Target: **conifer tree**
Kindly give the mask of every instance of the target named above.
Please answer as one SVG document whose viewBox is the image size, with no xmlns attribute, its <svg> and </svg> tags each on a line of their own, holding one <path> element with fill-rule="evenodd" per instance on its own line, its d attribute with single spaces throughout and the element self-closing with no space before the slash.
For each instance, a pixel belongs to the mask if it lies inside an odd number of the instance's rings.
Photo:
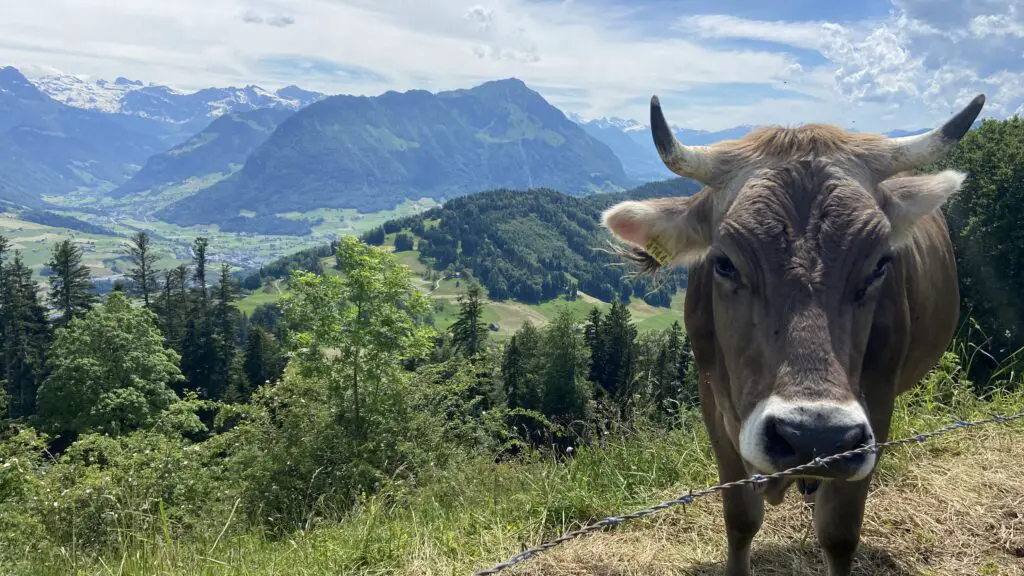
<svg viewBox="0 0 1024 576">
<path fill-rule="evenodd" d="M 459 311 L 457 319 L 450 328 L 453 345 L 467 357 L 472 357 L 479 353 L 483 348 L 488 335 L 488 330 L 482 318 L 484 309 L 484 305 L 481 298 L 481 290 L 479 284 L 471 282 L 464 293 L 459 298 Z"/>
<path fill-rule="evenodd" d="M 50 279 L 51 288 L 50 293 L 51 305 L 60 313 L 56 323 L 66 326 L 72 318 L 84 316 L 96 303 L 97 297 L 90 279 L 90 272 L 82 261 L 82 250 L 69 239 L 56 242 L 48 265 L 54 272 Z"/>
<path fill-rule="evenodd" d="M 131 294 L 141 296 L 145 307 L 150 308 L 153 300 L 158 290 L 158 273 L 156 269 L 157 255 L 153 252 L 151 242 L 147 232 L 139 231 L 132 236 L 127 251 L 133 265 L 129 271 L 128 276 L 132 283 Z"/>
</svg>

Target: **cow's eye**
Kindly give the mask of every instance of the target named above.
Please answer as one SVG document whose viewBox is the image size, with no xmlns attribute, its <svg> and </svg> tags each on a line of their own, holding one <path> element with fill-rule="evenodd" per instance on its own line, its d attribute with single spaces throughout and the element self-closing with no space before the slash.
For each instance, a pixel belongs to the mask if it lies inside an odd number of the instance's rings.
<svg viewBox="0 0 1024 576">
<path fill-rule="evenodd" d="M 861 286 L 855 294 L 856 301 L 860 302 L 865 298 L 868 290 L 880 279 L 886 274 L 889 265 L 892 259 L 888 254 L 879 259 L 871 273 L 864 280 Z"/>
<path fill-rule="evenodd" d="M 719 255 L 714 258 L 713 264 L 715 273 L 724 279 L 731 281 L 737 281 L 739 274 L 732 261 L 727 256 Z"/>
</svg>

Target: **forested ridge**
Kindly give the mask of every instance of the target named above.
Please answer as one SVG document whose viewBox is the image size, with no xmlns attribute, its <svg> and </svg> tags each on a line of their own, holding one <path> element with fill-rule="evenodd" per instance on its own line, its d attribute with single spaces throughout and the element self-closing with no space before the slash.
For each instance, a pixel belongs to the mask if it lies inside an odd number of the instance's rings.
<svg viewBox="0 0 1024 576">
<path fill-rule="evenodd" d="M 628 199 L 691 195 L 700 188 L 694 181 L 679 178 L 644 185 L 626 192 L 601 194 L 580 198 L 545 189 L 514 190 L 502 189 L 482 192 L 454 199 L 420 214 L 389 221 L 363 235 L 362 239 L 372 245 L 382 245 L 389 234 L 395 234 L 395 251 L 418 250 L 420 260 L 431 269 L 443 273 L 468 272 L 485 287 L 488 298 L 496 301 L 512 299 L 533 305 L 562 296 L 574 297 L 578 291 L 604 301 L 641 299 L 654 306 L 668 307 L 674 294 L 685 286 L 686 271 L 682 269 L 667 271 L 655 285 L 647 278 L 630 278 L 621 261 L 607 250 L 611 237 L 600 224 L 600 212 L 616 203 Z M 282 279 L 294 269 L 322 272 L 320 259 L 331 254 L 332 245 L 323 245 L 279 259 L 246 277 L 242 284 L 253 290 L 267 278 Z"/>
<path fill-rule="evenodd" d="M 698 410 L 691 345 L 679 321 L 664 331 L 638 331 L 622 296 L 637 294 L 611 282 L 611 308 L 577 315 L 567 306 L 543 327 L 528 322 L 507 341 L 494 340 L 482 319 L 482 301 L 503 279 L 508 288 L 536 282 L 543 298 L 545 280 L 555 269 L 583 282 L 601 280 L 581 255 L 601 238 L 594 215 L 624 195 L 570 199 L 548 191 L 497 191 L 456 200 L 437 210 L 386 224 L 383 233 L 405 235 L 432 266 L 473 268 L 462 288 L 455 323 L 440 331 L 431 320 L 434 308 L 396 253 L 350 236 L 309 252 L 304 267 L 333 254 L 337 271 L 287 269 L 288 293 L 277 303 L 244 316 L 236 306 L 246 284 L 209 259 L 218 247 L 196 237 L 191 264 L 164 271 L 146 233 L 137 233 L 125 244 L 131 278 L 103 297 L 95 293 L 79 247 L 69 239 L 53 247 L 46 293 L 36 285 L 18 250 L 0 238 L 0 333 L 3 337 L 0 445 L 0 564 L 11 574 L 103 573 L 120 564 L 126 573 L 238 571 L 264 550 L 316 539 L 316 553 L 288 556 L 298 571 L 349 573 L 435 573 L 443 568 L 462 573 L 590 520 L 650 503 L 660 491 L 713 482 L 714 468 Z M 983 122 L 943 164 L 969 172 L 964 190 L 946 207 L 959 259 L 965 328 L 919 391 L 901 401 L 892 434 L 901 436 L 939 427 L 956 418 L 1022 408 L 1020 349 L 1024 312 L 1014 301 L 1022 291 L 1024 240 L 1017 225 L 1024 206 L 1024 121 Z M 634 198 L 688 192 L 680 180 L 633 190 Z M 438 248 L 457 241 L 456 255 Z"/>
</svg>

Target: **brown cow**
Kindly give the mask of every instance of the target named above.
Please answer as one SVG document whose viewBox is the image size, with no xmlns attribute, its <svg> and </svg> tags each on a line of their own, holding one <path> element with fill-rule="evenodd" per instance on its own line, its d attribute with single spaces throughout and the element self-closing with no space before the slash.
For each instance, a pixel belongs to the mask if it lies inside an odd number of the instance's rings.
<svg viewBox="0 0 1024 576">
<path fill-rule="evenodd" d="M 634 246 L 622 251 L 651 271 L 668 264 L 690 266 L 683 318 L 699 371 L 702 413 L 712 441 L 722 483 L 779 471 L 825 456 L 887 439 L 895 397 L 920 382 L 948 347 L 959 319 L 959 296 L 954 254 L 940 205 L 960 187 L 966 175 L 949 170 L 927 175 L 900 175 L 927 166 L 955 146 L 981 112 L 985 95 L 979 95 L 945 124 L 925 134 L 901 138 L 849 132 L 833 126 L 816 124 L 793 128 L 771 127 L 756 130 L 743 138 L 706 147 L 684 146 L 673 137 L 656 96 L 651 101 L 652 137 L 665 164 L 675 173 L 706 185 L 692 197 L 623 202 L 605 211 L 602 222 L 616 237 Z M 815 528 L 831 576 L 848 575 L 859 541 L 866 495 L 879 454 L 866 453 L 841 461 L 798 482 L 808 498 L 816 489 Z M 723 493 L 728 546 L 727 575 L 750 574 L 750 543 L 762 524 L 764 499 L 778 505 L 792 480 L 781 479 L 755 489 L 746 485 Z"/>
</svg>

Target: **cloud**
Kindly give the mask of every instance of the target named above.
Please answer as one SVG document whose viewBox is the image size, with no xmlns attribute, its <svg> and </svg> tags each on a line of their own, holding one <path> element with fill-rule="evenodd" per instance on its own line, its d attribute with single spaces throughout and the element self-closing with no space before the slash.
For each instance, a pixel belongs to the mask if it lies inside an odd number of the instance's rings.
<svg viewBox="0 0 1024 576">
<path fill-rule="evenodd" d="M 832 122 L 868 130 L 912 129 L 939 123 L 955 106 L 982 90 L 991 98 L 985 112 L 1009 114 L 1024 105 L 1024 22 L 1018 2 L 1007 0 L 894 0 L 891 15 L 823 5 L 805 17 L 785 0 L 778 11 L 792 20 L 758 19 L 748 7 L 712 14 L 721 3 L 686 0 L 685 6 L 654 0 L 650 6 L 628 0 L 565 1 L 545 0 L 308 0 L 287 3 L 283 0 L 105 0 L 87 6 L 77 0 L 45 0 L 33 3 L 12 2 L 0 23 L 0 61 L 47 66 L 96 78 L 130 77 L 186 89 L 255 83 L 269 89 L 290 84 L 332 93 L 377 94 L 389 90 L 465 88 L 495 78 L 518 77 L 555 104 L 586 117 L 616 116 L 647 120 L 649 95 L 658 93 L 673 121 L 692 128 L 719 129 L 739 124 Z"/>
<path fill-rule="evenodd" d="M 704 14 L 679 18 L 673 27 L 684 33 L 691 34 L 704 39 L 750 39 L 783 44 L 788 46 L 819 50 L 829 41 L 828 30 L 835 25 L 828 22 L 817 21 L 797 22 L 749 20 L 729 15 Z"/>
<path fill-rule="evenodd" d="M 286 15 L 276 15 L 264 16 L 251 9 L 247 9 L 240 17 L 243 22 L 251 24 L 265 24 L 274 27 L 283 28 L 291 25 L 295 23 L 294 17 Z"/>
</svg>

